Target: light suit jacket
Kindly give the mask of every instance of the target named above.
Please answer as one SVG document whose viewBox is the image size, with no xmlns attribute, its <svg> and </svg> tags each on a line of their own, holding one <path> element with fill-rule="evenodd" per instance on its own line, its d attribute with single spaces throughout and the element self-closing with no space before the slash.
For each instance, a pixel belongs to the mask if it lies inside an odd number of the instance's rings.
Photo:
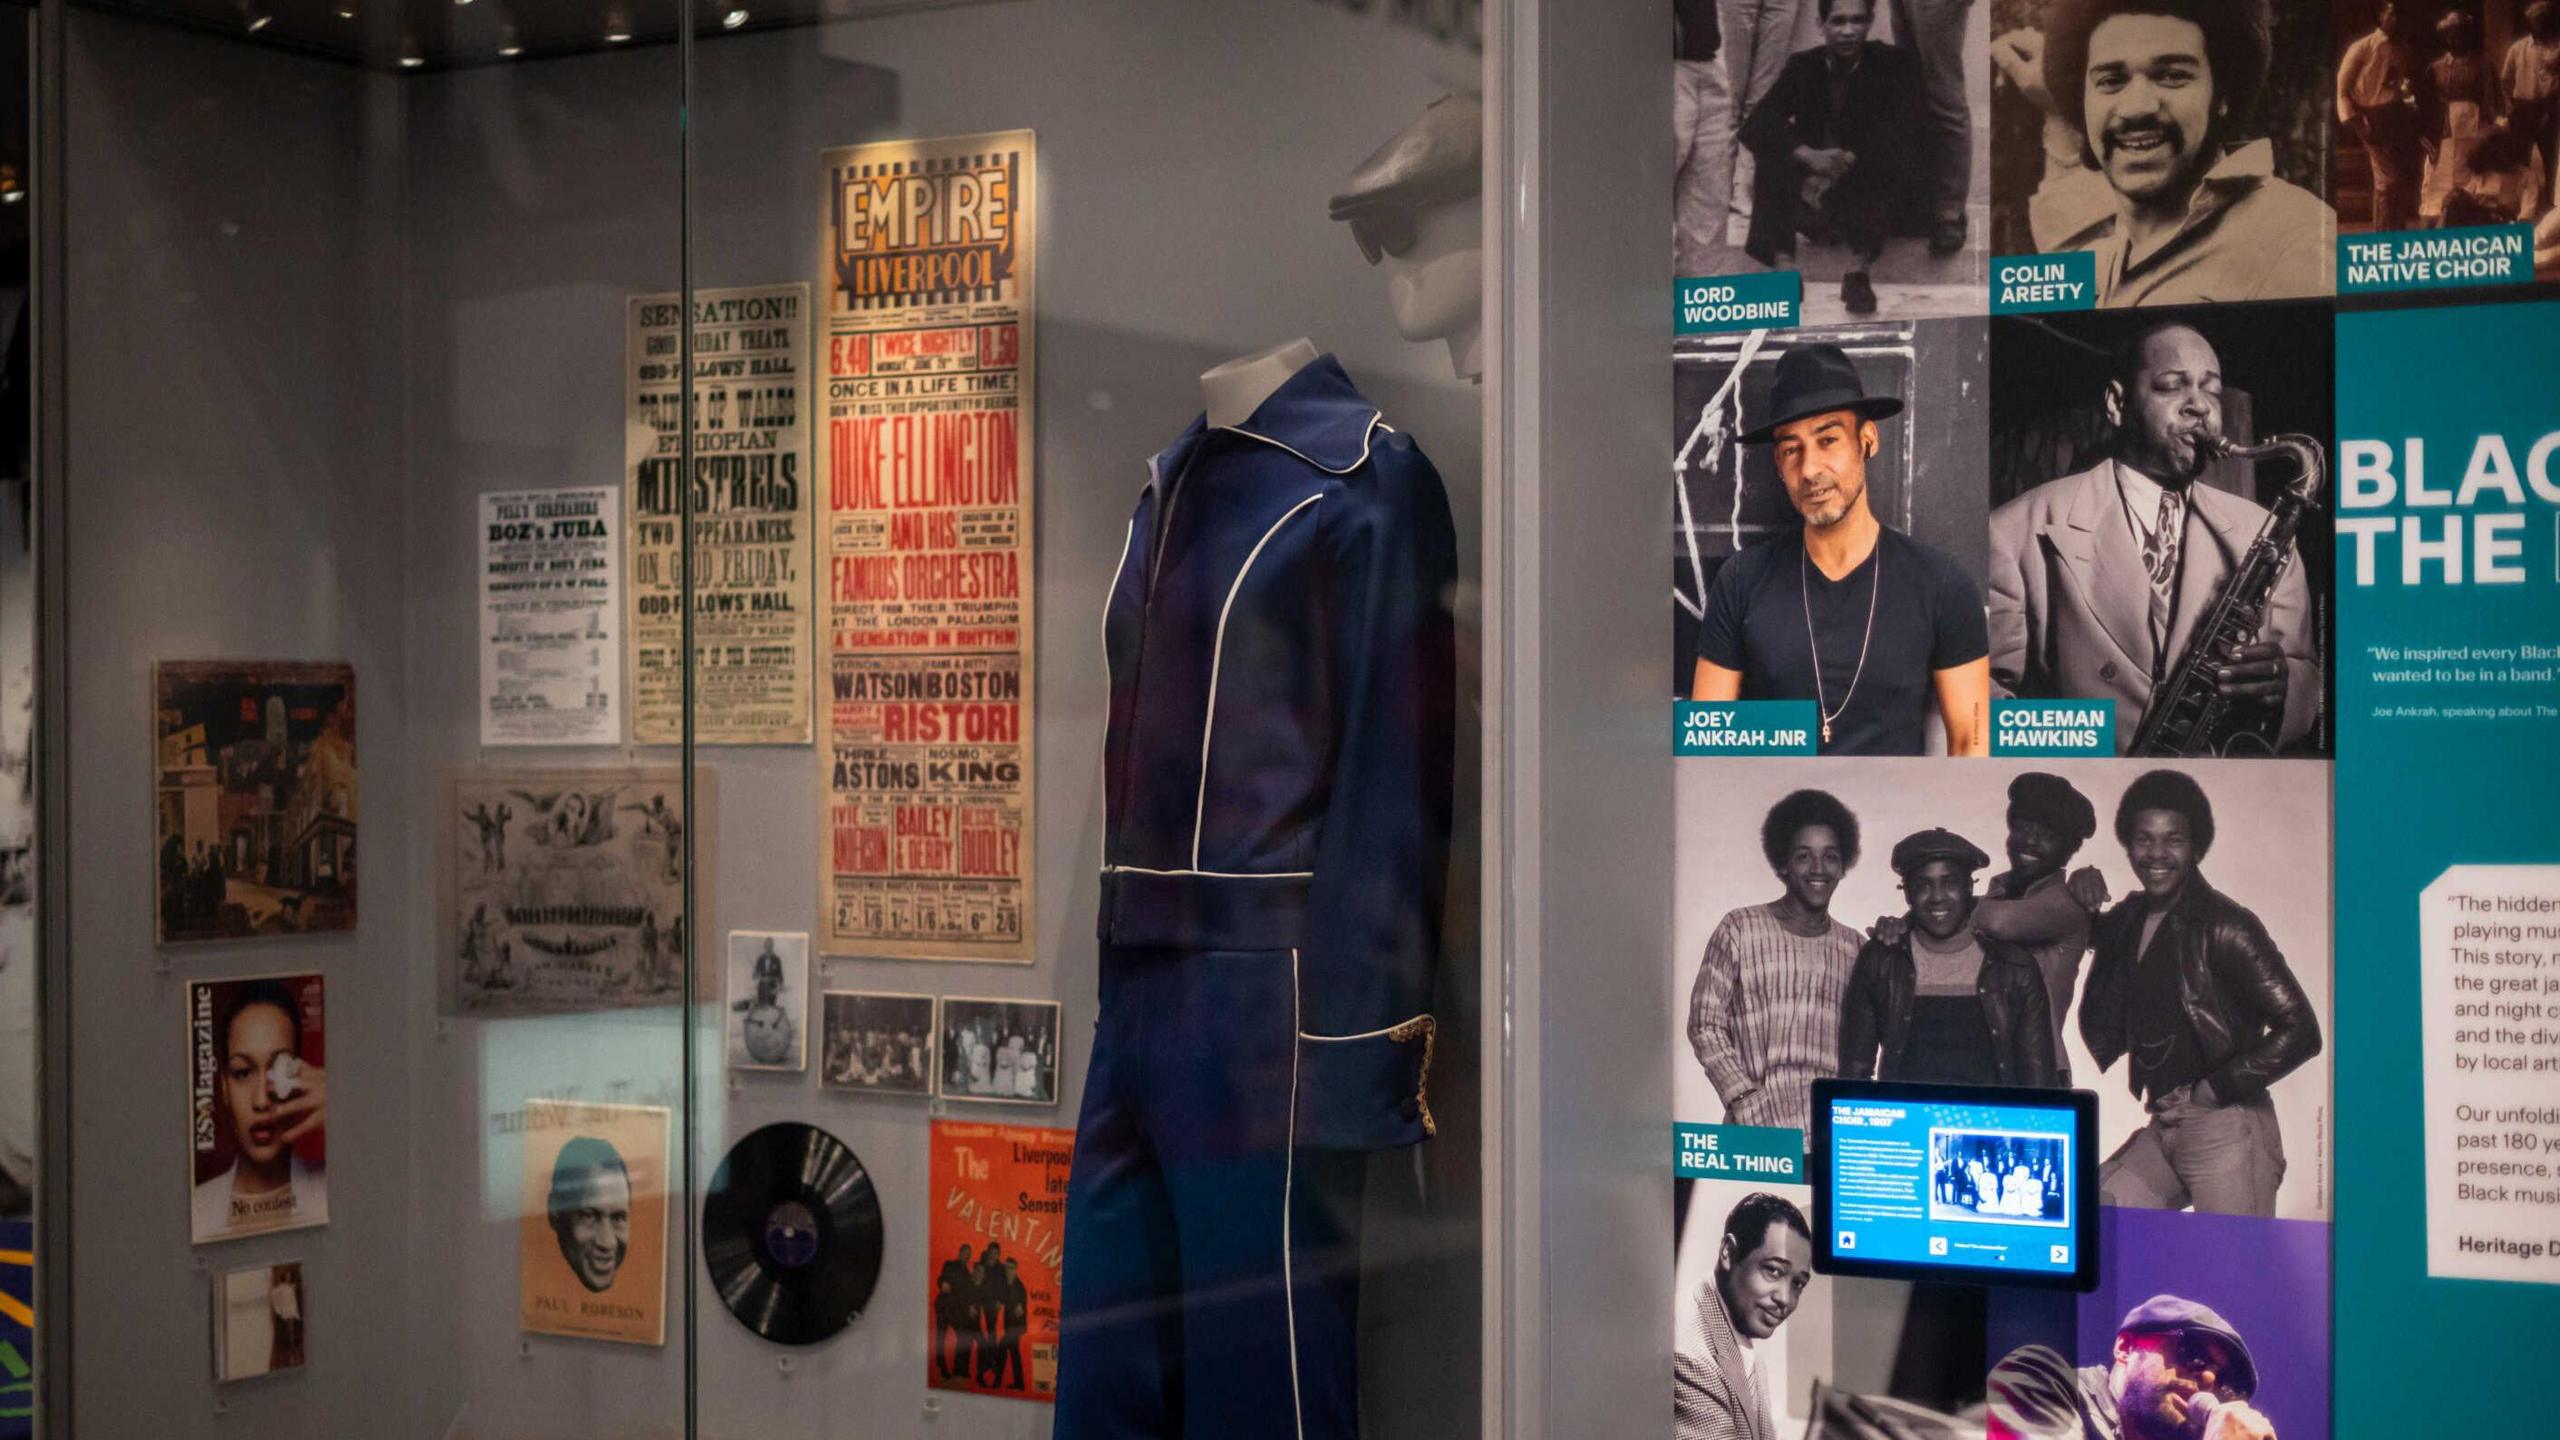
<svg viewBox="0 0 2560 1440">
<path fill-rule="evenodd" d="M 1747 1373 L 1712 1275 L 1702 1282 L 1675 1345 L 1675 1440 L 1775 1440 L 1772 1418 L 1753 1405 Z"/>
<path fill-rule="evenodd" d="M 2038 486 L 2001 507 L 1992 514 L 1988 613 L 1993 682 L 2002 696 L 2115 700 L 2118 750 L 2128 747 L 2149 699 L 2155 660 L 2149 621 L 2150 589 L 2138 539 L 2125 515 L 2110 461 Z M 2168 663 L 2183 653 L 2200 618 L 2269 515 L 2264 507 L 2227 491 L 2193 486 Z M 2321 709 L 2321 670 L 2313 644 L 2309 589 L 2296 551 L 2270 598 L 2261 635 L 2281 647 L 2288 672 L 2281 739 L 2288 744 L 2311 731 Z"/>
</svg>

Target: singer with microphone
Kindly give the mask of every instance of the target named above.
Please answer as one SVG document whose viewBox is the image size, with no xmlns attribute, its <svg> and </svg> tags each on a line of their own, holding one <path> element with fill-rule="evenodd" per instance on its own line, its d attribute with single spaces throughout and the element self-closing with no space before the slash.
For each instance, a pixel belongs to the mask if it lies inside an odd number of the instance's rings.
<svg viewBox="0 0 2560 1440">
<path fill-rule="evenodd" d="M 2028 1346 L 2010 1354 L 1993 1369 L 1988 1381 L 1987 1440 L 2277 1440 L 2273 1422 L 2252 1404 L 2260 1378 L 2245 1339 L 2209 1305 L 2161 1294 L 2135 1307 L 2120 1324 L 2107 1365 L 2076 1368 L 2046 1346 Z"/>
</svg>

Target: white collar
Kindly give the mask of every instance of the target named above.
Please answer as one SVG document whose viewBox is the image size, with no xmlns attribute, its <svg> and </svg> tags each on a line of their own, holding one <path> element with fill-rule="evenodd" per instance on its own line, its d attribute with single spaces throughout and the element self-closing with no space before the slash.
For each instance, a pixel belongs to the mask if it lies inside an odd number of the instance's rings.
<svg viewBox="0 0 2560 1440">
<path fill-rule="evenodd" d="M 2123 507 L 2137 537 L 2148 539 L 2156 528 L 2164 487 L 2137 469 L 2119 460 L 2111 460 L 2111 465 Z M 2192 498 L 2181 496 L 2188 508 L 2192 508 Z"/>
</svg>

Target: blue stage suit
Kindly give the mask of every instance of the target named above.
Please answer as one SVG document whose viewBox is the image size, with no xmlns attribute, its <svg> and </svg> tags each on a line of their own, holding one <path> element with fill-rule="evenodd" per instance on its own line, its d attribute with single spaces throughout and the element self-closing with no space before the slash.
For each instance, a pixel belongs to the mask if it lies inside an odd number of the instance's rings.
<svg viewBox="0 0 2560 1440">
<path fill-rule="evenodd" d="M 1456 565 L 1454 528 L 1438 473 L 1325 356 L 1306 366 L 1235 428 L 1194 423 L 1150 468 L 1108 601 L 1104 635 L 1110 687 L 1099 1006 L 1068 1200 L 1056 1436 L 1303 1440 L 1356 1435 L 1357 1232 L 1365 1152 L 1415 1144 L 1432 1131 L 1426 1086 L 1435 1023 L 1427 1011 L 1447 861 L 1454 670 L 1448 597 Z"/>
</svg>

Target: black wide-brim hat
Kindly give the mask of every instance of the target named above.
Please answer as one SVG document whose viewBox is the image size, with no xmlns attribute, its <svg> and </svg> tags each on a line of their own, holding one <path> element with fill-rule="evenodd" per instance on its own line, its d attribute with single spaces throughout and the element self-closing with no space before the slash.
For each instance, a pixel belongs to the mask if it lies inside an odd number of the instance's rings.
<svg viewBox="0 0 2560 1440">
<path fill-rule="evenodd" d="M 1739 437 L 1741 443 L 1768 444 L 1778 427 L 1806 417 L 1840 411 L 1852 411 L 1865 420 L 1880 420 L 1899 414 L 1905 406 L 1898 397 L 1866 395 L 1856 368 L 1838 345 L 1819 343 L 1794 347 L 1779 359 L 1766 413 L 1759 424 Z"/>
</svg>

